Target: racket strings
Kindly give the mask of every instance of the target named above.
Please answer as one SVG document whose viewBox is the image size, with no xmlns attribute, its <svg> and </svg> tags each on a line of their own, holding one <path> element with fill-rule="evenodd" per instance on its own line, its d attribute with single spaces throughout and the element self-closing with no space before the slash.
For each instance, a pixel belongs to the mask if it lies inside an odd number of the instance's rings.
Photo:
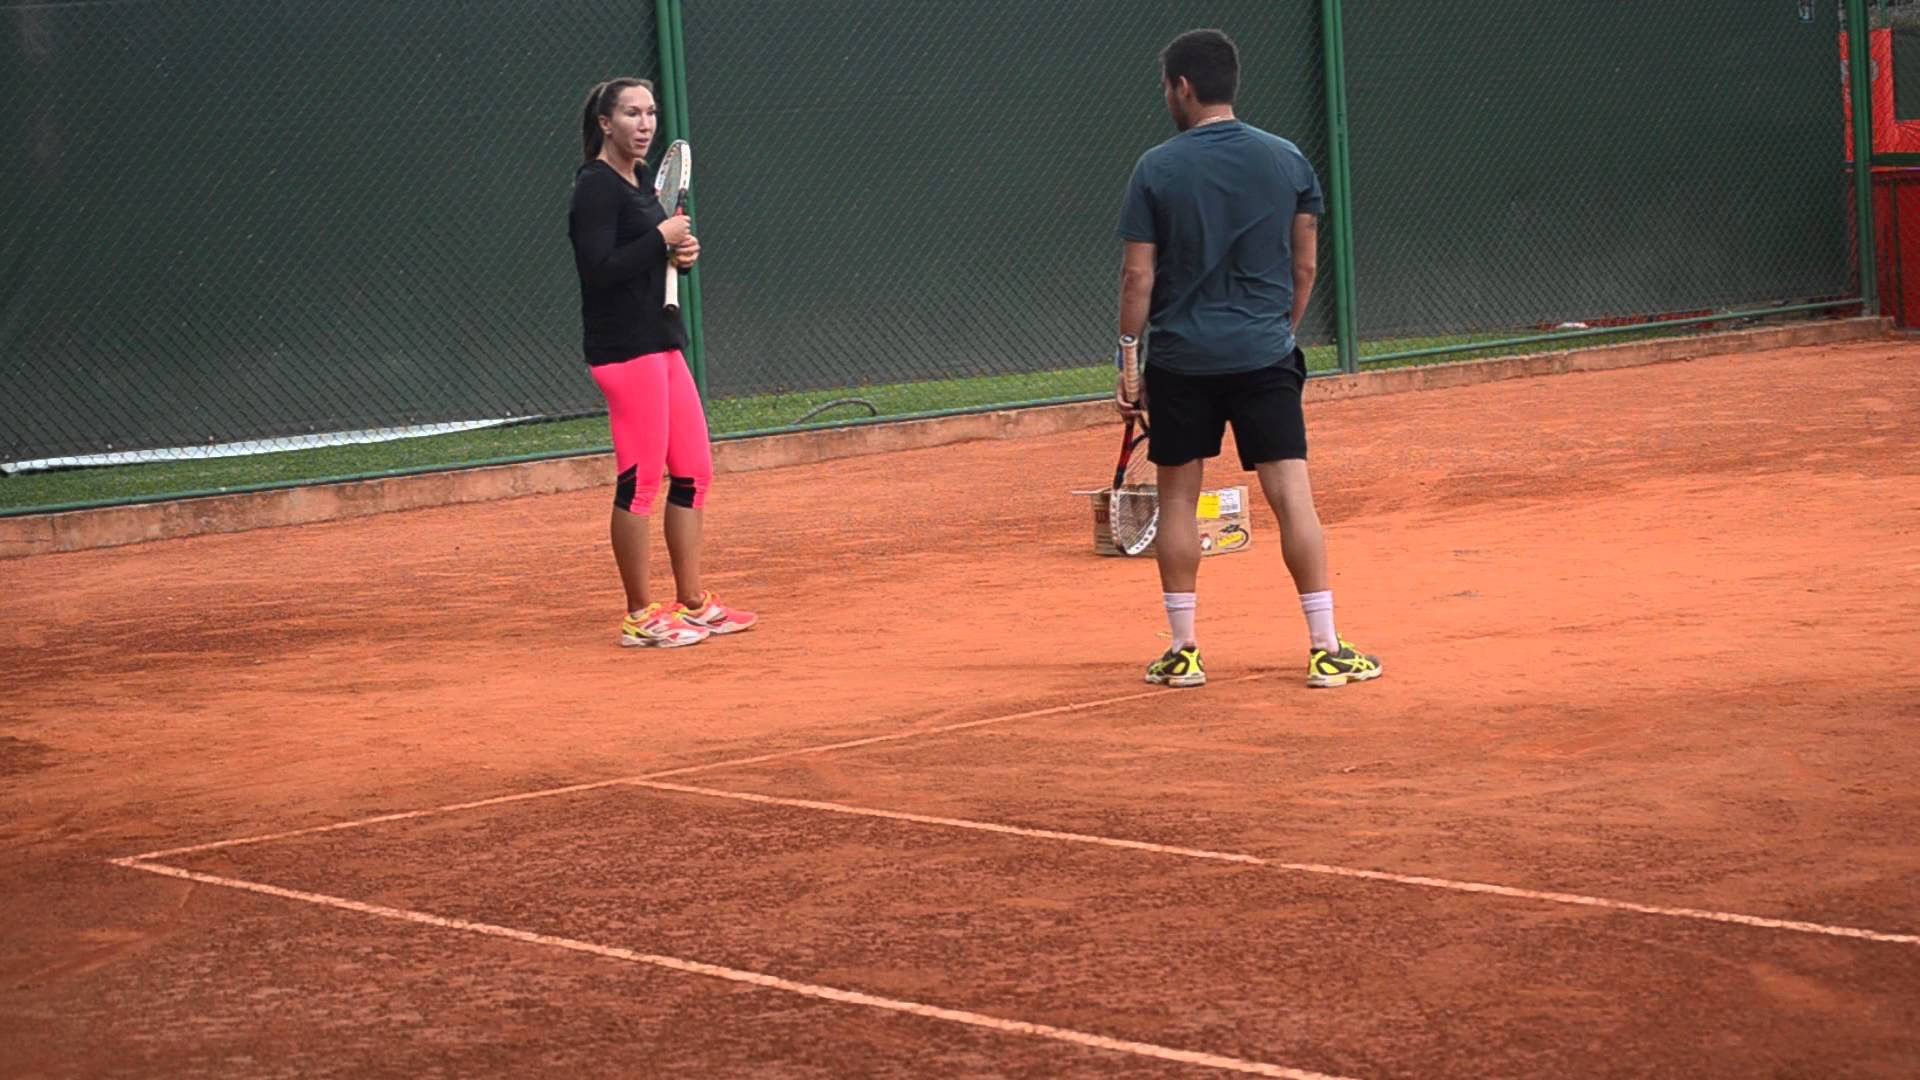
<svg viewBox="0 0 1920 1080">
<path fill-rule="evenodd" d="M 1128 554 L 1139 554 L 1150 544 L 1156 532 L 1159 513 L 1155 467 L 1148 459 L 1146 439 L 1142 438 L 1135 446 L 1123 474 L 1121 484 L 1112 491 L 1109 501 L 1109 519 L 1112 536 L 1116 546 Z"/>
<path fill-rule="evenodd" d="M 664 209 L 671 216 L 676 210 L 682 194 L 686 156 L 677 146 L 668 151 L 661 163 L 656 182 L 656 193 Z"/>
</svg>

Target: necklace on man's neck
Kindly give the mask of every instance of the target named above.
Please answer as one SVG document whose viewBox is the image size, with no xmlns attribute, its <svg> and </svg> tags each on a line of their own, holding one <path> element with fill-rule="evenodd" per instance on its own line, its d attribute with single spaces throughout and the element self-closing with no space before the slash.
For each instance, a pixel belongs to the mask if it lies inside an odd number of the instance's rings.
<svg viewBox="0 0 1920 1080">
<path fill-rule="evenodd" d="M 1199 121 L 1191 126 L 1195 128 L 1221 122 L 1233 121 L 1237 118 L 1231 114 L 1227 114 Z"/>
</svg>

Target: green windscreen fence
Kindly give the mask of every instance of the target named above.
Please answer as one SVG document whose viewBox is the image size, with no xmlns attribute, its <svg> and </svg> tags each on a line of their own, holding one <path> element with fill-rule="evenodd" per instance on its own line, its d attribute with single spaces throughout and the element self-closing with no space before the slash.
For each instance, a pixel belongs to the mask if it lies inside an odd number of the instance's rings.
<svg viewBox="0 0 1920 1080">
<path fill-rule="evenodd" d="M 964 4 L 865 0 L 770 5 L 751 0 L 702 0 L 685 15 L 689 84 L 705 260 L 702 280 L 709 386 L 724 419 L 727 399 L 809 389 L 1050 373 L 1102 364 L 1110 357 L 1120 249 L 1114 230 L 1126 181 L 1137 156 L 1172 132 L 1158 83 L 1158 50 L 1192 18 L 1168 5 L 1120 5 L 1094 0 L 1045 4 L 992 0 Z M 1208 16 L 1234 28 L 1245 55 L 1242 107 L 1247 116 L 1324 161 L 1327 141 L 1317 11 L 1313 5 L 1236 2 L 1210 6 Z M 1048 397 L 1061 382 L 1043 377 L 994 385 L 1025 386 L 1029 397 Z M 1305 338 L 1328 341 L 1331 320 L 1318 310 Z M 917 400 L 941 408 L 950 388 L 931 384 Z"/>
<path fill-rule="evenodd" d="M 1355 350 L 1367 358 L 1549 331 L 1857 297 L 1838 4 L 1709 0 L 1678 4 L 1347 3 L 1342 40 L 1328 41 L 1320 4 L 1111 2 L 634 0 L 121 0 L 111 3 L 0 3 L 0 475 L 0 512 L 62 498 L 21 478 L 26 466 L 265 451 L 512 423 L 489 441 L 410 438 L 411 457 L 260 455 L 248 483 L 603 447 L 602 403 L 579 358 L 578 301 L 565 225 L 584 89 L 607 76 L 659 74 L 657 10 L 682 27 L 700 237 L 699 354 L 717 433 L 1106 393 L 1120 247 L 1113 230 L 1128 173 L 1141 153 L 1172 134 L 1158 83 L 1158 51 L 1180 30 L 1217 24 L 1241 45 L 1243 119 L 1297 142 L 1331 188 L 1328 57 L 1343 58 L 1351 168 Z M 1333 365 L 1336 229 L 1323 227 L 1320 286 L 1301 335 L 1317 370 Z M 93 499 L 236 482 L 210 477 L 78 490 Z"/>
<path fill-rule="evenodd" d="M 1372 342 L 1411 336 L 1637 318 L 1852 294 L 1850 203 L 1835 4 L 1818 4 L 1806 22 L 1792 3 L 1704 0 L 1682 4 L 1506 4 L 1463 0 L 1447 4 L 1393 3 L 1346 22 L 1355 199 L 1357 304 L 1361 334 Z"/>
<path fill-rule="evenodd" d="M 323 433 L 594 411 L 602 402 L 578 367 L 580 325 L 564 215 L 579 151 L 579 110 L 589 84 L 614 73 L 652 74 L 654 7 L 612 0 L 477 0 L 387 3 L 334 0 L 126 0 L 115 3 L 0 4 L 0 202 L 7 222 L 0 243 L 0 367 L 6 385 L 1 461 L 249 441 L 282 448 Z"/>
</svg>

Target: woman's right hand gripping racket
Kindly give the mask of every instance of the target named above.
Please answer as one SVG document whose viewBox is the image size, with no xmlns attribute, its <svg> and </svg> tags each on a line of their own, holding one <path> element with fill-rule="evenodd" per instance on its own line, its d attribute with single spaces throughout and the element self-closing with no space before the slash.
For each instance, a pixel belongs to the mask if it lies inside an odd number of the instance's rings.
<svg viewBox="0 0 1920 1080">
<path fill-rule="evenodd" d="M 676 140 L 668 148 L 655 175 L 656 195 L 668 218 L 684 211 L 684 203 L 690 180 L 690 145 L 684 140 Z M 670 248 L 668 255 L 664 291 L 664 309 L 670 313 L 680 308 L 678 284 L 679 273 L 673 262 L 673 253 Z"/>
<path fill-rule="evenodd" d="M 1138 340 L 1130 335 L 1119 340 L 1120 398 L 1126 418 L 1121 448 L 1109 497 L 1109 527 L 1115 547 L 1128 556 L 1139 556 L 1151 546 L 1157 532 L 1159 509 L 1154 467 L 1148 459 L 1149 431 L 1144 413 L 1141 409 L 1141 387 Z"/>
</svg>

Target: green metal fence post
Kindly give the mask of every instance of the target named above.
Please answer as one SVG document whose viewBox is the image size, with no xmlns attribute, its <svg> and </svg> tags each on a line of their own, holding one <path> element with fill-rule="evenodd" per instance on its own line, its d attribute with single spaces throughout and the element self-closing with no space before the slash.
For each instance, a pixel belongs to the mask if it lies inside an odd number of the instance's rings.
<svg viewBox="0 0 1920 1080">
<path fill-rule="evenodd" d="M 1847 10 L 1853 131 L 1852 135 L 1856 234 L 1863 311 L 1871 316 L 1880 312 L 1874 240 L 1874 207 L 1872 183 L 1873 143 L 1872 115 L 1871 34 L 1866 0 L 1848 0 Z"/>
<path fill-rule="evenodd" d="M 661 142 L 670 144 L 673 139 L 680 137 L 678 126 L 672 107 L 674 71 L 676 67 L 670 10 L 671 0 L 655 0 L 655 14 L 658 62 L 657 97 L 667 97 L 667 107 L 660 111 L 659 120 Z"/>
<path fill-rule="evenodd" d="M 674 65 L 670 98 L 676 115 L 679 138 L 691 140 L 684 27 L 684 0 L 669 0 L 671 37 Z M 707 394 L 707 373 L 704 343 L 700 274 L 697 267 L 686 274 L 684 281 L 683 312 L 689 336 L 689 364 L 697 387 L 704 400 Z M 686 202 L 686 211 L 690 218 L 696 218 L 697 198 L 690 187 Z"/>
<path fill-rule="evenodd" d="M 1344 65 L 1344 47 L 1340 0 L 1321 0 L 1326 105 L 1329 134 L 1329 160 L 1327 170 L 1329 205 L 1328 209 L 1333 231 L 1333 280 L 1336 342 L 1341 369 L 1350 374 L 1358 371 L 1358 345 L 1354 307 L 1352 203 L 1349 136 Z"/>
<path fill-rule="evenodd" d="M 1339 71 L 1338 90 L 1343 135 L 1340 145 L 1339 165 L 1342 179 L 1344 211 L 1339 220 L 1340 239 L 1346 253 L 1340 280 L 1348 298 L 1345 336 L 1351 343 L 1348 372 L 1357 372 L 1361 343 L 1357 327 L 1357 246 L 1355 236 L 1355 189 L 1352 166 L 1351 122 L 1345 61 L 1344 0 L 1336 0 L 1334 7 L 1336 41 Z"/>
<path fill-rule="evenodd" d="M 660 129 L 663 143 L 688 138 L 689 124 L 686 97 L 682 8 L 679 0 L 655 0 L 660 75 L 658 83 L 661 102 Z M 682 310 L 688 333 L 687 358 L 697 387 L 704 398 L 707 388 L 699 298 L 698 273 L 696 269 L 683 277 Z M 690 219 L 695 213 L 695 200 L 690 189 L 685 208 Z"/>
</svg>

